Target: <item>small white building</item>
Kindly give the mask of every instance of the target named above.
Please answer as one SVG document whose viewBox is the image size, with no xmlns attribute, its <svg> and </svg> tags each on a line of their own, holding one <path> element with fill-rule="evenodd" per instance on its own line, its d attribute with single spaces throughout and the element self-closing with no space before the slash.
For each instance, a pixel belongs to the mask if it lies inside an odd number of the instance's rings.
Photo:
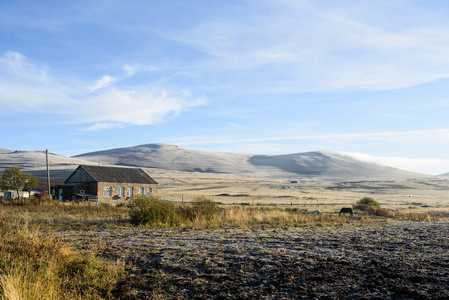
<svg viewBox="0 0 449 300">
<path fill-rule="evenodd" d="M 17 199 L 18 197 L 17 192 L 15 191 L 4 191 L 3 194 L 3 198 L 7 200 L 10 199 Z M 40 193 L 40 191 L 36 191 L 32 190 L 34 191 L 21 191 L 20 194 L 20 198 L 27 198 L 35 196 L 35 195 Z"/>
</svg>

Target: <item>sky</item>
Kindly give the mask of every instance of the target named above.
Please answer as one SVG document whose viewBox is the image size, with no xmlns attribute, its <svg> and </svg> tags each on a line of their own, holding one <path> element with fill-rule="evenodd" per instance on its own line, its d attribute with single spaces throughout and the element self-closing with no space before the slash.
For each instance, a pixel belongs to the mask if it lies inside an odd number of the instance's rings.
<svg viewBox="0 0 449 300">
<path fill-rule="evenodd" d="M 68 156 L 99 150 L 153 143 L 165 143 L 198 150 L 263 154 L 283 154 L 313 151 L 328 151 L 348 154 L 358 158 L 412 171 L 436 175 L 449 171 L 449 1 L 379 0 L 221 0 L 121 1 L 117 0 L 43 1 L 0 0 L 0 148 L 15 150 L 44 150 Z"/>
</svg>

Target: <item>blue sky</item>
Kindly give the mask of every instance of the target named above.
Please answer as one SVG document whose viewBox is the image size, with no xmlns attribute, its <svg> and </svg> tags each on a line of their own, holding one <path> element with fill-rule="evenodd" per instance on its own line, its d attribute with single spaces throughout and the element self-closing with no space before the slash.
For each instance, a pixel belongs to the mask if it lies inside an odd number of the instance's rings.
<svg viewBox="0 0 449 300">
<path fill-rule="evenodd" d="M 297 0 L 175 1 L 12 1 L 0 0 L 0 147 L 15 150 L 46 150 L 68 156 L 97 150 L 151 143 L 168 143 L 194 149 L 265 154 L 282 154 L 320 150 L 340 152 L 408 170 L 437 174 L 449 171 L 449 2 L 444 0 L 424 1 Z"/>
</svg>

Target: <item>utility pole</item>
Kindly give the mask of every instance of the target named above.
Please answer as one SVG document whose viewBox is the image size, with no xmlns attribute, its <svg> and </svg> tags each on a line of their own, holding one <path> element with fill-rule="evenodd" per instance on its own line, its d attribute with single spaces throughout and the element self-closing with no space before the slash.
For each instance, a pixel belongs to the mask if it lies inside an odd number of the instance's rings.
<svg viewBox="0 0 449 300">
<path fill-rule="evenodd" d="M 48 150 L 46 150 L 46 160 L 47 176 L 47 182 L 48 194 L 49 200 L 52 200 L 52 197 L 50 187 L 50 176 L 49 169 L 48 154 Z"/>
</svg>

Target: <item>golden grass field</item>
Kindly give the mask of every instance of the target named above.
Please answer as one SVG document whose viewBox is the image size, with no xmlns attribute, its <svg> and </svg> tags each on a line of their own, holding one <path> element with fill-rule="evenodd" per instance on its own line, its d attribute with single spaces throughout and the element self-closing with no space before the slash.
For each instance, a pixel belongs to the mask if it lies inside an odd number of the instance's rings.
<svg viewBox="0 0 449 300">
<path fill-rule="evenodd" d="M 211 174 L 178 172 L 174 171 L 154 170 L 151 174 L 160 185 L 158 193 L 162 198 L 179 202 L 189 202 L 196 197 L 204 196 L 225 204 L 240 204 L 259 205 L 298 206 L 315 207 L 322 210 L 335 211 L 344 206 L 350 206 L 363 197 L 372 197 L 381 203 L 383 207 L 396 210 L 418 209 L 423 212 L 436 211 L 449 211 L 449 180 L 443 179 L 415 179 L 399 181 L 390 180 L 386 181 L 349 181 L 335 182 L 316 180 L 298 180 L 296 184 L 286 180 L 284 181 Z"/>
</svg>

